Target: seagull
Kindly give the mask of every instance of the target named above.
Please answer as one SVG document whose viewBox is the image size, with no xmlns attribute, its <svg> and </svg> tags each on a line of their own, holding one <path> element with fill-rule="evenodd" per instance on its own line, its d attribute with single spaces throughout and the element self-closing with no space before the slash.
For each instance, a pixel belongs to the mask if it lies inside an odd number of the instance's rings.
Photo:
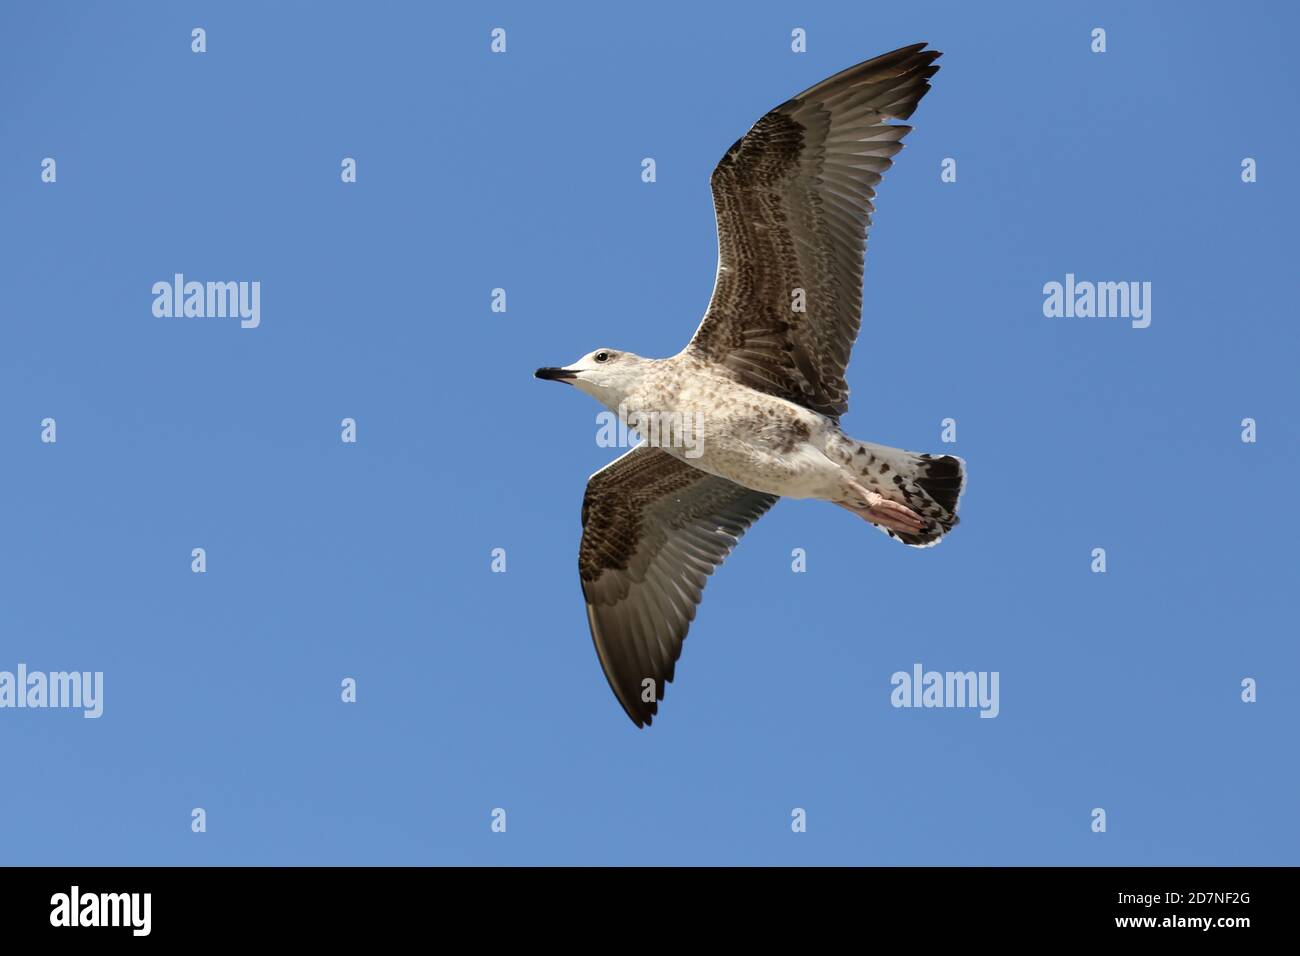
<svg viewBox="0 0 1300 956">
<path fill-rule="evenodd" d="M 603 404 L 642 439 L 636 447 L 589 477 L 583 502 L 579 570 L 591 634 L 602 669 L 620 705 L 638 727 L 649 726 L 656 715 L 708 578 L 749 528 L 782 497 L 822 499 L 847 509 L 909 547 L 933 546 L 958 523 L 957 510 L 965 479 L 964 461 L 954 456 L 921 454 L 855 440 L 839 429 L 849 395 L 844 373 L 860 326 L 863 259 L 877 185 L 912 127 L 887 121 L 908 119 L 930 87 L 940 53 L 919 42 L 841 71 L 770 111 L 727 151 L 711 175 L 719 251 L 714 290 L 702 322 L 683 351 L 666 359 L 652 359 L 612 348 L 599 348 L 566 367 L 540 368 L 535 377 L 570 384 Z"/>
</svg>

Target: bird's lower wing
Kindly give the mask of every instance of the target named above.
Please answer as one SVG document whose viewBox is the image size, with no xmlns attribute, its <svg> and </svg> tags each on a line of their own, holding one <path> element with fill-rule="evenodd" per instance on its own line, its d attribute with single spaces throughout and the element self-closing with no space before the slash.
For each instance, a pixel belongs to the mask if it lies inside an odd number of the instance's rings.
<svg viewBox="0 0 1300 956">
<path fill-rule="evenodd" d="M 663 450 L 640 445 L 590 477 L 584 497 L 579 567 L 593 640 L 604 672 L 623 709 L 639 727 L 650 724 L 668 683 L 708 577 L 725 558 L 751 524 L 776 502 L 777 496 L 757 492 L 691 467 Z"/>
</svg>

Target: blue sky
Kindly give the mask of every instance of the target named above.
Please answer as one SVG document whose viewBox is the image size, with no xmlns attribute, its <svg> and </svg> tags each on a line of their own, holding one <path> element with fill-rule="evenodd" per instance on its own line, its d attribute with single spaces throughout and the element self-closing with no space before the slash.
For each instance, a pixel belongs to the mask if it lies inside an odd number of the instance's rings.
<svg viewBox="0 0 1300 956">
<path fill-rule="evenodd" d="M 621 13 L 555 5 L 153 3 L 8 5 L 0 15 L 0 276 L 8 299 L 0 334 L 4 523 L 0 544 L 0 669 L 103 671 L 105 712 L 0 709 L 0 862 L 22 864 L 1295 864 L 1298 860 L 1296 569 L 1297 345 L 1293 285 L 1297 70 L 1286 40 L 1298 27 L 1295 10 L 1210 4 L 808 5 L 768 3 L 642 5 Z M 637 732 L 607 689 L 589 640 L 575 567 L 583 482 L 617 452 L 595 444 L 597 405 L 530 374 L 604 345 L 667 356 L 693 332 L 713 284 L 716 248 L 707 176 L 726 148 L 771 106 L 852 63 L 921 39 L 946 53 L 905 150 L 879 190 L 846 431 L 863 440 L 964 456 L 971 475 L 960 526 L 938 549 L 907 550 L 826 503 L 782 502 L 754 528 L 712 582 L 654 728 Z M 262 324 L 154 317 L 150 286 L 179 272 L 194 280 L 259 280 Z M 891 673 L 924 667 L 1000 673 L 1000 714 L 890 707 Z M 1042 287 L 1065 278 L 1152 282 L 1152 323 L 1044 317 Z M 491 28 L 507 29 L 507 53 L 489 53 Z M 357 159 L 358 182 L 340 182 L 342 157 Z M 340 702 L 342 678 L 357 679 L 357 703 Z M 507 573 L 490 572 L 491 549 L 506 548 Z M 207 29 L 207 53 L 190 52 L 193 27 Z M 793 28 L 807 29 L 808 52 L 790 52 Z M 942 419 L 957 420 L 957 443 L 940 443 Z M 57 159 L 57 182 L 41 183 L 42 158 Z M 940 182 L 943 158 L 958 160 L 957 182 Z M 1092 28 L 1107 30 L 1107 52 L 1090 52 Z M 1241 702 L 1244 677 L 1258 681 L 1258 703 Z M 507 289 L 507 313 L 488 309 L 495 287 Z M 339 440 L 344 417 L 357 420 L 357 443 Z M 194 547 L 207 550 L 207 573 L 190 572 Z M 1241 182 L 1244 157 L 1258 161 L 1258 182 Z M 207 833 L 190 832 L 194 807 L 207 811 Z M 645 156 L 657 160 L 657 183 L 639 178 Z M 807 810 L 807 833 L 791 832 L 794 807 Z M 57 420 L 57 443 L 40 441 L 45 417 Z"/>
</svg>

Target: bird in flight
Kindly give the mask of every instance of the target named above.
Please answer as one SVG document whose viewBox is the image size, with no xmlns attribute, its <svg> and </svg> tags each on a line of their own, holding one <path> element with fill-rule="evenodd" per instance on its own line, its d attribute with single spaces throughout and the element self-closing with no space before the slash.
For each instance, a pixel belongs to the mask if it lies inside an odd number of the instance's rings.
<svg viewBox="0 0 1300 956">
<path fill-rule="evenodd" d="M 536 377 L 569 383 L 602 403 L 643 441 L 589 478 L 583 502 L 579 570 L 590 629 L 602 668 L 620 704 L 638 728 L 652 724 L 708 578 L 750 526 L 781 497 L 825 499 L 858 515 L 908 546 L 931 547 L 955 526 L 965 464 L 954 456 L 921 454 L 850 439 L 838 425 L 848 406 L 845 371 L 861 322 L 863 260 L 876 188 L 911 127 L 888 121 L 908 119 L 930 87 L 940 53 L 921 43 L 895 50 L 840 72 L 766 113 L 722 158 L 711 175 L 720 255 L 712 298 L 696 334 L 678 355 L 655 360 L 611 348 L 599 348 L 566 367 L 537 369 Z"/>
</svg>

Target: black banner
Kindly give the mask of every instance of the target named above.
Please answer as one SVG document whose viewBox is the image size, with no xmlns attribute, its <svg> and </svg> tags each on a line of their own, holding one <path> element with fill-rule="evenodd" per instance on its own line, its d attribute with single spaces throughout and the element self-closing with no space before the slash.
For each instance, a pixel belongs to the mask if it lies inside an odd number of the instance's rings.
<svg viewBox="0 0 1300 956">
<path fill-rule="evenodd" d="M 14 868 L 0 871 L 0 918 L 7 939 L 75 937 L 82 945 L 117 938 L 200 943 L 288 938 L 326 942 L 383 940 L 434 929 L 441 932 L 490 928 L 493 935 L 572 923 L 586 934 L 602 924 L 630 941 L 644 933 L 647 946 L 665 941 L 665 920 L 683 927 L 697 920 L 757 937 L 779 927 L 845 928 L 857 934 L 921 933 L 926 940 L 958 934 L 983 940 L 1091 936 L 1180 941 L 1195 937 L 1227 942 L 1259 930 L 1282 930 L 1282 908 L 1296 871 L 1276 868 L 590 869 L 281 868 Z"/>
</svg>

